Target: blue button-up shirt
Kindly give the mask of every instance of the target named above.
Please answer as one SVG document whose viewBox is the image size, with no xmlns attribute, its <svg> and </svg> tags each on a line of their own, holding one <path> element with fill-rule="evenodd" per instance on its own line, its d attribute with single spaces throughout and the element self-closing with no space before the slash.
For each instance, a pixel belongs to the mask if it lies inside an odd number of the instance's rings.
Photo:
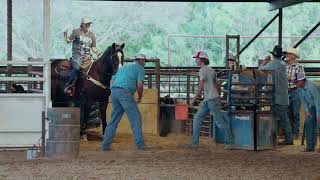
<svg viewBox="0 0 320 180">
<path fill-rule="evenodd" d="M 260 65 L 258 69 L 261 70 L 271 70 L 273 71 L 273 75 L 275 79 L 275 104 L 282 105 L 289 105 L 288 90 L 288 78 L 286 72 L 286 64 L 279 58 L 275 58 L 275 59 L 269 62 L 268 64 L 264 65 Z"/>
<path fill-rule="evenodd" d="M 145 75 L 145 71 L 144 67 L 139 64 L 135 63 L 137 62 L 134 62 L 126 64 L 121 68 L 120 68 L 116 74 L 112 77 L 112 83 L 111 88 L 112 88 L 116 87 L 125 89 L 130 90 L 130 91 L 133 95 L 137 88 L 137 82 L 140 81 L 144 81 Z"/>
<path fill-rule="evenodd" d="M 314 108 L 316 110 L 316 114 L 317 118 L 320 118 L 320 87 L 319 87 L 312 82 L 308 80 L 306 80 L 305 85 L 303 88 L 299 88 L 300 97 L 302 102 L 304 106 L 304 110 L 307 112 L 311 112 L 309 111 Z"/>
</svg>

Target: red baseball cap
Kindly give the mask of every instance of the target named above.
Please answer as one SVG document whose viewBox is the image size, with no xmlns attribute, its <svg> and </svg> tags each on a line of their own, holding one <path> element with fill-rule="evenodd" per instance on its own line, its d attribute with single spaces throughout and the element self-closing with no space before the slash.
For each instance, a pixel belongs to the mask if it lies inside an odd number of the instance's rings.
<svg viewBox="0 0 320 180">
<path fill-rule="evenodd" d="M 202 58 L 209 59 L 207 53 L 203 51 L 197 51 L 195 55 L 194 54 L 193 58 Z"/>
</svg>

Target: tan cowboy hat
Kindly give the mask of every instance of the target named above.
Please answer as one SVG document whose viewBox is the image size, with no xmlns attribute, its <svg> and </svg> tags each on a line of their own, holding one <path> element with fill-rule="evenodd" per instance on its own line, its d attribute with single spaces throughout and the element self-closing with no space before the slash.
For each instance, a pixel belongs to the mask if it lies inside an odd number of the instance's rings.
<svg viewBox="0 0 320 180">
<path fill-rule="evenodd" d="M 286 52 L 287 54 L 291 54 L 295 56 L 296 56 L 297 59 L 301 58 L 300 57 L 298 50 L 299 49 L 293 48 L 289 48 Z"/>
</svg>

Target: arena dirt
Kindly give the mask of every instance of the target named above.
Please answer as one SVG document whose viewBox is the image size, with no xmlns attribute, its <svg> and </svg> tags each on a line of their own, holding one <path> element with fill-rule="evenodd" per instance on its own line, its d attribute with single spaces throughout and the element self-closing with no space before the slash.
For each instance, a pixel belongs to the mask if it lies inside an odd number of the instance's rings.
<svg viewBox="0 0 320 180">
<path fill-rule="evenodd" d="M 100 151 L 100 143 L 99 138 L 91 138 L 92 141 L 81 141 L 81 151 L 78 159 L 57 159 L 37 158 L 34 160 L 26 160 L 26 151 L 1 150 L 0 155 L 0 179 L 111 179 L 187 179 L 283 179 L 320 179 L 320 153 L 315 152 L 309 153 L 300 152 L 304 147 L 297 145 L 301 143 L 296 141 L 294 146 L 281 146 L 274 150 L 262 151 L 228 150 L 224 150 L 222 145 L 216 144 L 210 139 L 203 138 L 200 142 L 201 144 L 200 148 L 194 149 L 187 149 L 185 145 L 189 137 L 184 135 L 169 134 L 168 138 L 149 135 L 145 135 L 146 143 L 150 149 L 142 151 L 135 150 L 131 135 L 117 135 L 111 151 L 104 152 Z"/>
</svg>

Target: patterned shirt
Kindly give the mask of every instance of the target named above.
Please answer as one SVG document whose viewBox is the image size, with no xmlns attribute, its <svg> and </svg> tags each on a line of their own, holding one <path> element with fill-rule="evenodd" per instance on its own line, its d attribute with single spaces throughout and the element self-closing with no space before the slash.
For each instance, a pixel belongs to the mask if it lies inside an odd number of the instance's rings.
<svg viewBox="0 0 320 180">
<path fill-rule="evenodd" d="M 94 34 L 90 31 L 86 33 L 83 33 L 80 27 L 79 29 L 74 29 L 69 38 L 72 40 L 73 40 L 72 47 L 72 57 L 74 61 L 78 61 L 78 62 L 84 57 L 90 55 L 90 50 L 92 47 L 96 47 L 96 39 Z"/>
<path fill-rule="evenodd" d="M 303 66 L 296 62 L 295 61 L 292 65 L 287 64 L 286 69 L 288 77 L 288 82 L 289 80 L 288 87 L 289 89 L 296 88 L 296 85 L 292 82 L 290 81 L 295 78 L 295 74 L 299 73 L 297 72 L 301 72 L 305 73 Z"/>
</svg>

